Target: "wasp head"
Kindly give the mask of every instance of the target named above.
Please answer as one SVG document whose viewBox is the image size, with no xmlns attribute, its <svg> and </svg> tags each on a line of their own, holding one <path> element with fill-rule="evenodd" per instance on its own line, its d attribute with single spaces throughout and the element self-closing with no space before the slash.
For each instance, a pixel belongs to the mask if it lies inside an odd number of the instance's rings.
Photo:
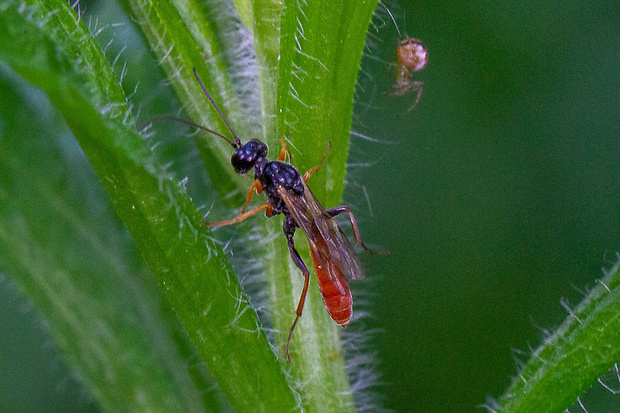
<svg viewBox="0 0 620 413">
<path fill-rule="evenodd" d="M 255 138 L 240 146 L 236 149 L 231 158 L 231 163 L 237 173 L 241 175 L 246 174 L 253 168 L 259 160 L 263 159 L 267 156 L 268 150 L 268 146 L 258 139 Z"/>
</svg>

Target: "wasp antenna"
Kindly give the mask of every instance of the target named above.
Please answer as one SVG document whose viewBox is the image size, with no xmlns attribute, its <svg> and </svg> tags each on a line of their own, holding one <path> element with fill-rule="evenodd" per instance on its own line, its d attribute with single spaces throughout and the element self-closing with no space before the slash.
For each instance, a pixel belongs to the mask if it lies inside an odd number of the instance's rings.
<svg viewBox="0 0 620 413">
<path fill-rule="evenodd" d="M 199 77 L 197 73 L 196 68 L 193 68 L 193 73 L 197 82 L 200 86 L 206 96 L 230 132 L 234 139 L 235 143 L 234 145 L 230 140 L 226 139 L 236 148 L 241 146 L 241 142 L 234 132 L 221 112 L 216 104 L 207 91 L 206 88 Z M 222 135 L 217 134 L 220 136 Z"/>
<path fill-rule="evenodd" d="M 161 115 L 154 118 L 150 119 L 150 122 L 156 122 L 164 120 L 168 120 L 177 122 L 189 125 L 195 127 L 213 134 L 224 139 L 228 142 L 235 148 L 238 146 L 235 143 L 225 136 L 217 132 L 198 124 L 191 121 L 185 119 L 172 116 L 165 115 Z"/>
</svg>

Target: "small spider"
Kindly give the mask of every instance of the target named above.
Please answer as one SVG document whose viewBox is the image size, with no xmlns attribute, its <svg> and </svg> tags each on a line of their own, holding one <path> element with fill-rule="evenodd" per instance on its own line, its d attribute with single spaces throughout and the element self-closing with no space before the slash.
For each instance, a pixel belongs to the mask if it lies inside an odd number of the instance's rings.
<svg viewBox="0 0 620 413">
<path fill-rule="evenodd" d="M 396 72 L 396 78 L 393 95 L 400 96 L 412 92 L 416 92 L 416 99 L 414 104 L 408 110 L 412 110 L 417 104 L 421 96 L 423 85 L 423 81 L 417 81 L 413 79 L 413 73 L 422 70 L 426 65 L 428 61 L 428 52 L 425 46 L 420 40 L 409 37 L 399 42 L 397 49 L 397 58 L 398 60 Z"/>
</svg>

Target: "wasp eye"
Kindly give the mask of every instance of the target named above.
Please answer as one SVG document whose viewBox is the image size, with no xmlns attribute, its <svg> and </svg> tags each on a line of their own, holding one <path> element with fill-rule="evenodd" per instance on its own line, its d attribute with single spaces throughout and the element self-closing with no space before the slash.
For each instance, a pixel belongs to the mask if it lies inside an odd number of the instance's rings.
<svg viewBox="0 0 620 413">
<path fill-rule="evenodd" d="M 247 174 L 255 166 L 259 159 L 266 157 L 268 149 L 266 145 L 257 139 L 253 139 L 236 149 L 231 158 L 231 163 L 238 175 L 239 174 Z"/>
</svg>

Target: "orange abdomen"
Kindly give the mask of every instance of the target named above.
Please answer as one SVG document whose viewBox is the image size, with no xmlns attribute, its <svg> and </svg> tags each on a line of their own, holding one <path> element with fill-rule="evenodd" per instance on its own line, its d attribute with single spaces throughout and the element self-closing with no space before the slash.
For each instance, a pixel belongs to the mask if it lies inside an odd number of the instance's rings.
<svg viewBox="0 0 620 413">
<path fill-rule="evenodd" d="M 325 265 L 320 264 L 316 258 L 314 251 L 311 251 L 314 264 L 315 272 L 317 276 L 319 288 L 323 299 L 324 304 L 329 314 L 334 321 L 342 326 L 348 324 L 352 315 L 352 299 L 347 279 L 343 275 L 341 271 L 335 266 L 329 262 Z M 343 288 L 344 294 L 335 286 L 332 279 L 337 280 Z"/>
</svg>

